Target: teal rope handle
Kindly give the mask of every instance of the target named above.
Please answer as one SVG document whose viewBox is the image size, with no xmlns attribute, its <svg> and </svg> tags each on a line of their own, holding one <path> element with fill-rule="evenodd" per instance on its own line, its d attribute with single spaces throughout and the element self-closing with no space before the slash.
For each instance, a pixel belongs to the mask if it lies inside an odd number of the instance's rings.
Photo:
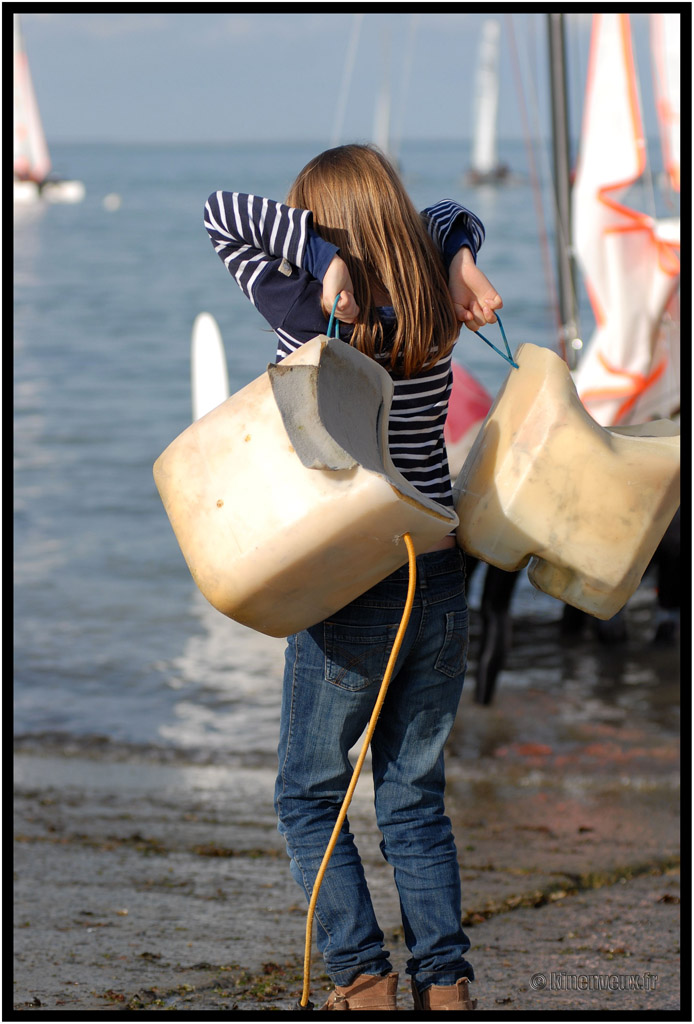
<svg viewBox="0 0 694 1024">
<path fill-rule="evenodd" d="M 490 341 L 482 335 L 479 331 L 475 332 L 479 338 L 480 338 L 499 355 L 514 368 L 519 369 L 518 364 L 513 360 L 501 319 L 498 313 L 496 314 L 499 327 L 506 349 L 506 353 L 503 352 Z"/>
<path fill-rule="evenodd" d="M 334 301 L 327 329 L 327 337 L 331 338 L 331 330 L 334 330 L 333 337 L 339 339 L 339 324 L 335 317 L 335 312 L 340 298 L 340 294 L 339 292 Z"/>
<path fill-rule="evenodd" d="M 514 368 L 519 369 L 518 364 L 513 360 L 501 318 L 497 312 L 497 320 L 504 344 L 506 349 L 506 353 L 504 353 L 478 331 L 474 333 Z M 332 337 L 339 339 L 339 324 L 335 317 L 336 310 L 340 297 L 339 293 L 334 301 L 327 329 L 327 337 L 331 338 L 331 331 L 333 331 Z"/>
</svg>

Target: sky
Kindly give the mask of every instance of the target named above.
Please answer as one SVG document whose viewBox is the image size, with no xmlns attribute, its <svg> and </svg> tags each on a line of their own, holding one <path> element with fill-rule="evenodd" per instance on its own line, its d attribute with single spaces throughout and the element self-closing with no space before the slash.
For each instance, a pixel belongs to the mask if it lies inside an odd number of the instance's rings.
<svg viewBox="0 0 694 1024">
<path fill-rule="evenodd" d="M 53 13 L 22 3 L 3 5 L 3 36 L 7 47 L 11 33 L 10 12 L 19 12 L 37 98 L 48 142 L 204 142 L 314 140 L 330 144 L 374 137 L 375 98 L 385 81 L 391 93 L 391 132 L 394 139 L 467 139 L 471 133 L 476 52 L 484 19 L 493 15 L 501 21 L 499 138 L 523 138 L 524 119 L 542 135 L 549 132 L 545 13 L 519 13 L 332 13 L 319 10 L 262 13 L 262 4 L 240 13 L 133 13 L 133 5 L 123 5 L 126 13 Z M 591 14 L 566 14 L 571 133 L 578 133 L 589 44 Z M 637 64 L 648 64 L 648 15 L 631 14 Z M 658 132 L 650 96 L 650 70 L 643 77 L 646 132 Z"/>
</svg>

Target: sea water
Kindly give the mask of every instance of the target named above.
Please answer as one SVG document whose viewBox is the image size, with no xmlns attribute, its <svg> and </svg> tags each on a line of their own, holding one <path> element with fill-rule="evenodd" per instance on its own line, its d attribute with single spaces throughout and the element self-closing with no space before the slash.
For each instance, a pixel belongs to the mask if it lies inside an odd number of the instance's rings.
<svg viewBox="0 0 694 1024">
<path fill-rule="evenodd" d="M 283 198 L 294 175 L 320 146 L 299 144 L 191 146 L 65 145 L 53 149 L 55 172 L 85 182 L 86 200 L 74 206 L 41 205 L 16 211 L 14 355 L 14 622 L 15 732 L 21 736 L 56 735 L 195 751 L 269 752 L 276 746 L 284 642 L 257 635 L 216 613 L 198 593 L 181 556 L 152 480 L 152 462 L 191 419 L 190 336 L 194 317 L 205 309 L 217 319 L 224 339 L 232 392 L 259 375 L 274 358 L 274 336 L 219 262 L 203 226 L 203 206 L 211 191 L 222 188 Z M 512 349 L 527 341 L 557 349 L 558 326 L 553 278 L 553 228 L 546 159 L 539 162 L 540 182 L 529 172 L 522 143 L 502 145 L 501 157 L 515 172 L 509 184 L 470 188 L 462 180 L 470 157 L 466 143 L 405 143 L 398 159 L 405 182 L 419 209 L 444 197 L 458 200 L 480 215 L 488 234 L 478 260 L 504 299 L 504 323 Z M 494 396 L 505 378 L 508 366 L 482 342 L 464 329 L 455 355 Z M 559 605 L 520 581 L 512 607 L 547 624 L 559 617 Z M 545 651 L 543 663 L 551 679 L 560 679 L 557 661 Z M 581 293 L 581 316 L 589 334 L 592 316 Z M 504 673 L 504 685 L 524 685 L 524 676 Z M 579 661 L 576 686 L 588 667 Z"/>
</svg>

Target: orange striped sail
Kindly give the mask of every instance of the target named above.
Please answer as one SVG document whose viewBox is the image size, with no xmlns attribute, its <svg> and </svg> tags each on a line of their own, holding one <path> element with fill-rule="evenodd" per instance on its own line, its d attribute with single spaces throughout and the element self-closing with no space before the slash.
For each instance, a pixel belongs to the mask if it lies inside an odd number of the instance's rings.
<svg viewBox="0 0 694 1024">
<path fill-rule="evenodd" d="M 628 205 L 627 190 L 641 177 L 646 165 L 646 150 L 637 80 L 634 67 L 629 16 L 625 14 L 595 14 L 593 22 L 580 152 L 573 194 L 574 247 L 598 325 L 574 374 L 578 394 L 591 415 L 604 426 L 635 423 L 651 418 L 669 416 L 679 404 L 679 382 L 672 397 L 673 386 L 668 345 L 663 343 L 660 326 L 666 308 L 679 284 L 679 223 L 663 223 Z"/>
</svg>

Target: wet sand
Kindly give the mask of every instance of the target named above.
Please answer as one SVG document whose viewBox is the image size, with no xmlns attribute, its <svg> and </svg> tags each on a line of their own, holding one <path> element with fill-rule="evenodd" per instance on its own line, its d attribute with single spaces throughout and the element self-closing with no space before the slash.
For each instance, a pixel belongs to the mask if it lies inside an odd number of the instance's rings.
<svg viewBox="0 0 694 1024">
<path fill-rule="evenodd" d="M 514 648 L 491 707 L 476 705 L 469 685 L 450 744 L 447 805 L 457 839 L 478 1009 L 504 1020 L 506 1013 L 627 1013 L 645 1009 L 674 1020 L 680 1008 L 680 931 L 678 698 L 679 664 L 676 649 L 655 650 L 649 643 L 646 605 L 630 613 L 630 641 L 620 649 L 605 649 L 589 636 L 561 644 L 555 623 L 516 622 Z M 249 1012 L 292 1011 L 300 992 L 306 907 L 291 877 L 272 809 L 273 752 L 259 758 L 194 755 L 46 737 L 16 743 L 14 1008 L 18 1011 L 81 1013 L 113 1011 Z M 404 942 L 390 872 L 380 855 L 368 780 L 364 774 L 349 814 L 399 978 L 401 1007 L 411 1009 Z M 330 987 L 314 955 L 311 998 L 319 1006 Z"/>
</svg>

